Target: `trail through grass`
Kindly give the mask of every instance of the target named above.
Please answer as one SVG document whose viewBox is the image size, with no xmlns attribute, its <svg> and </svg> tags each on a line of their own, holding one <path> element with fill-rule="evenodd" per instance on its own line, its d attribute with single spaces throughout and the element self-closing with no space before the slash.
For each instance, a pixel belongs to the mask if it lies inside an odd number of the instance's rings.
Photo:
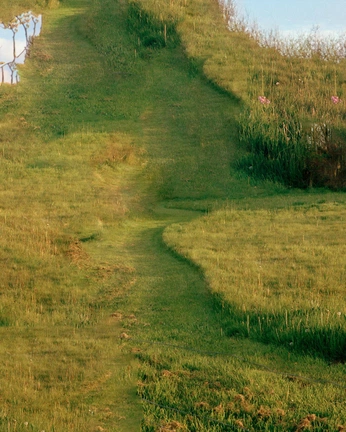
<svg viewBox="0 0 346 432">
<path fill-rule="evenodd" d="M 138 163 L 128 133 L 106 133 L 107 112 L 96 112 L 97 103 L 110 96 L 106 83 L 102 85 L 105 71 L 101 59 L 93 47 L 76 31 L 88 2 L 72 2 L 46 12 L 44 19 L 44 31 L 31 53 L 31 59 L 23 70 L 21 84 L 14 88 L 5 86 L 1 88 L 1 105 L 2 115 L 1 140 L 3 144 L 1 162 L 1 247 L 2 251 L 1 288 L 1 346 L 3 362 L 1 368 L 2 404 L 0 418 L 0 430 L 92 431 L 106 429 L 123 431 L 138 430 L 142 413 L 136 398 L 135 385 L 138 367 L 132 356 L 123 353 L 119 344 L 120 326 L 112 315 L 115 301 L 129 289 L 134 278 L 133 270 L 122 262 L 121 257 L 111 257 L 107 263 L 102 254 L 99 260 L 93 260 L 82 246 L 100 237 L 104 225 L 117 224 L 127 211 L 128 202 L 137 201 L 133 192 L 126 191 L 128 181 L 137 175 Z"/>
<path fill-rule="evenodd" d="M 343 386 L 344 366 L 330 367 L 324 362 L 307 357 L 301 358 L 290 350 L 278 349 L 240 339 L 225 337 L 229 323 L 228 314 L 219 310 L 201 273 L 189 263 L 168 252 L 162 241 L 162 229 L 177 218 L 181 222 L 190 218 L 191 214 L 172 211 L 170 215 L 160 212 L 153 218 L 128 226 L 129 261 L 137 270 L 137 279 L 127 306 L 131 306 L 131 311 L 137 318 L 136 322 L 123 322 L 123 331 L 131 337 L 127 343 L 143 362 L 141 369 L 140 394 L 144 400 L 145 418 L 143 430 L 159 430 L 159 426 L 170 428 L 178 421 L 182 430 L 204 431 L 239 430 L 241 423 L 250 430 L 296 430 L 300 421 L 310 415 L 315 415 L 314 424 L 317 430 L 332 430 L 343 417 L 343 389 L 339 390 L 331 384 L 322 385 L 317 382 L 326 378 Z M 301 381 L 293 376 L 306 376 Z"/>
<path fill-rule="evenodd" d="M 277 207 L 298 201 L 335 200 L 335 195 L 289 191 L 280 185 L 255 181 L 234 171 L 232 163 L 237 154 L 235 116 L 240 110 L 235 98 L 207 82 L 194 63 L 186 58 L 182 47 L 139 47 L 136 26 L 127 20 L 127 1 L 109 1 L 68 0 L 46 12 L 43 32 L 33 47 L 30 60 L 21 71 L 21 84 L 17 87 L 1 87 L 1 240 L 1 350 L 6 360 L 1 367 L 2 406 L 0 413 L 0 427 L 8 431 L 129 431 L 184 430 L 213 431 L 246 428 L 250 430 L 295 430 L 303 422 L 320 430 L 333 430 L 345 422 L 343 389 L 331 384 L 320 384 L 321 379 L 343 383 L 344 366 L 339 364 L 332 367 L 321 360 L 300 356 L 287 350 L 225 335 L 228 319 L 210 293 L 203 275 L 196 267 L 167 248 L 162 239 L 163 230 L 170 224 L 187 222 L 231 199 L 240 206 L 255 208 L 263 205 Z M 292 375 L 307 375 L 307 380 Z"/>
</svg>

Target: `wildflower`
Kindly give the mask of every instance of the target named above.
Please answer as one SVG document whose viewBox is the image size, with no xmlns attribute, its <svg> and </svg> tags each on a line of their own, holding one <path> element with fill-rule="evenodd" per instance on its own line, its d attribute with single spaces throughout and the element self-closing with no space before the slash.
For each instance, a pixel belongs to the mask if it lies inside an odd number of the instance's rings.
<svg viewBox="0 0 346 432">
<path fill-rule="evenodd" d="M 337 96 L 333 96 L 332 95 L 331 100 L 334 104 L 337 104 L 341 102 L 341 99 Z"/>
<path fill-rule="evenodd" d="M 337 316 L 340 317 L 342 313 L 339 311 L 338 313 L 337 311 Z"/>
<path fill-rule="evenodd" d="M 270 104 L 270 100 L 268 99 L 264 96 L 259 96 L 258 99 L 260 103 L 264 105 L 268 105 Z"/>
</svg>

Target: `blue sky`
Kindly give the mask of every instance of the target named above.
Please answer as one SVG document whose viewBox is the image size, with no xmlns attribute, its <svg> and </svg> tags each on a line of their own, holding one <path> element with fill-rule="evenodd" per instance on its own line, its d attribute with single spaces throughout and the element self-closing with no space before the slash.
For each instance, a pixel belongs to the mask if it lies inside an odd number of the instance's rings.
<svg viewBox="0 0 346 432">
<path fill-rule="evenodd" d="M 13 49 L 13 33 L 10 29 L 0 26 L 0 63 L 6 63 L 10 62 L 14 60 Z M 27 43 L 24 29 L 22 25 L 19 25 L 18 30 L 15 34 L 15 53 L 17 57 L 15 60 L 15 64 L 20 64 L 24 63 L 26 54 L 24 50 Z M 4 82 L 11 82 L 11 69 L 7 66 L 3 66 L 4 76 Z M 36 26 L 36 35 L 39 35 L 41 28 L 41 16 L 42 15 L 38 16 L 39 21 Z M 34 31 L 34 25 L 32 21 L 30 21 L 30 25 L 27 31 L 28 35 L 32 35 Z M 1 75 L 0 81 L 2 78 L 2 73 Z"/>
<path fill-rule="evenodd" d="M 13 34 L 10 29 L 0 26 L 0 62 L 7 62 L 13 60 L 13 40 L 12 42 Z M 15 36 L 16 46 L 16 55 L 18 55 L 22 52 L 25 47 L 27 43 L 24 30 L 22 25 L 19 25 L 18 30 Z M 40 34 L 42 18 L 40 14 L 38 17 L 40 21 L 36 26 L 36 35 Z M 34 27 L 32 21 L 30 21 L 30 26 L 27 31 L 28 35 L 32 35 Z M 21 59 L 16 63 L 22 63 Z"/>
<path fill-rule="evenodd" d="M 283 32 L 303 32 L 311 30 L 313 26 L 318 26 L 322 32 L 334 31 L 338 33 L 346 33 L 346 0 L 250 0 L 235 0 L 239 10 L 249 16 L 250 22 L 255 20 L 259 26 L 265 30 L 277 29 Z"/>
<path fill-rule="evenodd" d="M 8 62 L 13 60 L 13 45 L 12 38 L 13 34 L 11 30 L 7 29 L 0 28 L 0 62 Z M 19 31 L 16 35 L 16 54 L 18 55 L 25 48 L 26 44 L 25 34 L 23 29 L 19 27 Z"/>
</svg>

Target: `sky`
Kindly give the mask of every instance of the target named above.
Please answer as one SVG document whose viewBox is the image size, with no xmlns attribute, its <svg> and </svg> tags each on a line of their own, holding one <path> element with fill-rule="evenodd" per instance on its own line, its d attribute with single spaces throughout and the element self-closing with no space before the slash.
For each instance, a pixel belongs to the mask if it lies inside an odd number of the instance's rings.
<svg viewBox="0 0 346 432">
<path fill-rule="evenodd" d="M 13 61 L 13 34 L 12 30 L 0 27 L 0 63 L 5 63 Z M 16 55 L 17 56 L 15 63 L 20 64 L 24 63 L 25 59 L 25 52 L 23 52 L 25 48 L 27 43 L 24 30 L 22 25 L 19 24 L 18 31 L 15 35 L 15 41 Z M 7 66 L 4 68 L 5 76 L 5 82 L 10 82 L 11 78 L 10 71 Z M 40 21 L 36 27 L 36 35 L 39 35 L 41 28 L 41 16 L 39 16 Z M 30 21 L 30 26 L 28 30 L 28 35 L 33 34 L 33 25 Z M 1 75 L 0 77 L 0 84 L 1 82 Z"/>
<path fill-rule="evenodd" d="M 321 33 L 327 33 L 335 32 L 339 34 L 346 33 L 346 0 L 245 0 L 235 0 L 238 10 L 248 18 L 250 22 L 255 20 L 260 28 L 264 30 L 278 30 L 283 33 L 298 33 L 309 32 L 314 26 L 318 26 Z"/>
<path fill-rule="evenodd" d="M 12 35 L 13 35 L 11 30 L 7 29 L 0 28 L 0 61 L 5 63 L 13 60 L 13 48 Z M 18 55 L 22 52 L 26 45 L 26 42 L 24 30 L 20 29 L 16 35 L 16 55 Z"/>
</svg>

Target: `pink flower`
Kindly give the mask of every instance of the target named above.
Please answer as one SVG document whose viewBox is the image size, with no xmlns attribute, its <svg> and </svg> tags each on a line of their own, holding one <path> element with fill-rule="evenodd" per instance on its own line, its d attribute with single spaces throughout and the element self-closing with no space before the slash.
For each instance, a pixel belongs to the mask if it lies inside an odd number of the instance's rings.
<svg viewBox="0 0 346 432">
<path fill-rule="evenodd" d="M 337 104 L 341 102 L 341 99 L 337 96 L 333 96 L 332 95 L 331 100 L 334 104 Z"/>
<path fill-rule="evenodd" d="M 259 96 L 258 99 L 260 103 L 264 105 L 268 105 L 270 104 L 270 100 L 268 99 L 264 96 Z"/>
</svg>

